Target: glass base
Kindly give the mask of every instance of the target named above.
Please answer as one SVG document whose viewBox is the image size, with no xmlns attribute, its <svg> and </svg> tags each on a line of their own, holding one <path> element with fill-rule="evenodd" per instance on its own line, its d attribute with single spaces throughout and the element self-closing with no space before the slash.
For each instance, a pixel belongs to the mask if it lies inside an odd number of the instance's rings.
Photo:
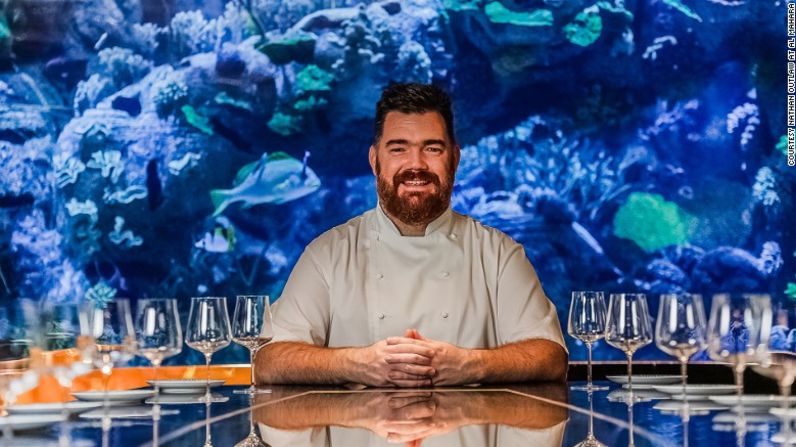
<svg viewBox="0 0 796 447">
<path fill-rule="evenodd" d="M 272 393 L 272 389 L 262 388 L 255 388 L 253 389 L 249 387 L 250 388 L 238 389 L 233 390 L 234 395 L 235 394 L 246 394 L 250 395 L 257 394 L 268 394 Z"/>
<path fill-rule="evenodd" d="M 604 385 L 588 384 L 583 385 L 574 385 L 570 387 L 571 390 L 576 391 L 584 391 L 588 392 L 609 390 L 609 387 Z"/>
</svg>

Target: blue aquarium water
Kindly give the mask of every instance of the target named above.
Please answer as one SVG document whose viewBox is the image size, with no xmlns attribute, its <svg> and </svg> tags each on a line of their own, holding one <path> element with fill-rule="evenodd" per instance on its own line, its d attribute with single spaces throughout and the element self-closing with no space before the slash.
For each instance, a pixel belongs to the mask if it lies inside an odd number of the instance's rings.
<svg viewBox="0 0 796 447">
<path fill-rule="evenodd" d="M 649 292 L 653 314 L 658 310 L 656 294 L 672 291 L 761 291 L 771 293 L 777 306 L 789 313 L 796 296 L 796 223 L 793 199 L 796 170 L 787 168 L 785 156 L 785 2 L 769 0 L 628 0 L 588 1 L 390 0 L 366 4 L 347 1 L 98 0 L 82 2 L 28 0 L 8 3 L 0 13 L 0 290 L 3 301 L 23 297 L 74 302 L 86 298 L 175 296 L 187 301 L 189 296 L 267 293 L 277 297 L 297 257 L 312 238 L 375 205 L 375 186 L 366 155 L 372 133 L 374 106 L 382 88 L 393 82 L 430 82 L 448 89 L 454 98 L 462 157 L 453 198 L 454 208 L 504 231 L 524 245 L 564 323 L 571 289 Z M 229 349 L 217 356 L 220 361 L 245 361 L 245 351 Z M 598 344 L 596 359 L 623 358 L 621 353 Z M 584 359 L 586 350 L 568 338 L 572 359 Z M 649 346 L 635 358 L 662 358 L 662 353 Z M 199 354 L 187 352 L 174 361 L 200 361 Z"/>
</svg>

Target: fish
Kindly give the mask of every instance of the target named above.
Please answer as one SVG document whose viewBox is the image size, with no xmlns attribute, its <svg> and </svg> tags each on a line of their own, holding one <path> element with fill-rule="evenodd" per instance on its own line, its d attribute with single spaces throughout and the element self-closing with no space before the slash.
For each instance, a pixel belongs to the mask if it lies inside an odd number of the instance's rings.
<svg viewBox="0 0 796 447">
<path fill-rule="evenodd" d="M 321 186 L 320 180 L 312 169 L 307 164 L 310 152 L 306 150 L 302 162 L 283 152 L 277 152 L 270 154 L 263 154 L 260 160 L 243 166 L 236 175 L 235 186 L 230 189 L 216 189 L 210 191 L 211 200 L 215 208 L 214 217 L 221 215 L 229 205 L 238 202 L 242 202 L 245 209 L 255 205 L 267 203 L 281 204 L 298 199 L 314 192 Z"/>
<path fill-rule="evenodd" d="M 213 230 L 208 232 L 198 241 L 193 245 L 196 247 L 212 253 L 226 253 L 234 250 L 236 240 L 234 227 L 230 224 L 228 220 L 222 217 L 217 220 L 217 223 Z"/>
<path fill-rule="evenodd" d="M 149 200 L 149 206 L 152 211 L 161 205 L 164 199 L 162 193 L 162 185 L 158 173 L 157 159 L 150 159 L 146 166 L 146 180 L 147 196 Z"/>
</svg>

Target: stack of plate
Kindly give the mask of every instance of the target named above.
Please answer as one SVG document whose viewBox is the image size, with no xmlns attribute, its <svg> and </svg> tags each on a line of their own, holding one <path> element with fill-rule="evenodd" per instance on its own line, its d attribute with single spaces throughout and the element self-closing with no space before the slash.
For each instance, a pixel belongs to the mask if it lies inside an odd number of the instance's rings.
<svg viewBox="0 0 796 447">
<path fill-rule="evenodd" d="M 633 391 L 644 390 L 652 390 L 655 385 L 675 384 L 681 382 L 681 376 L 677 375 L 634 375 L 632 378 Z M 625 388 L 628 388 L 628 376 L 624 375 L 609 375 L 611 376 L 606 376 L 608 380 L 621 385 Z"/>
<path fill-rule="evenodd" d="M 222 395 L 208 392 L 210 388 L 214 388 L 224 384 L 225 380 L 187 379 L 169 379 L 167 380 L 151 380 L 147 383 L 158 388 L 161 395 L 147 399 L 146 403 L 151 404 L 156 403 L 162 405 L 195 404 L 206 403 L 209 395 L 209 400 L 211 403 L 218 402 L 225 402 L 230 399 Z"/>
<path fill-rule="evenodd" d="M 149 380 L 148 382 L 150 385 L 158 387 L 162 394 L 181 395 L 192 395 L 203 394 L 207 392 L 208 388 L 212 388 L 220 386 L 224 384 L 224 380 L 185 379 L 184 379 L 176 379 L 172 380 Z"/>
<path fill-rule="evenodd" d="M 155 390 L 147 388 L 145 389 L 119 390 L 111 390 L 107 391 L 99 390 L 77 392 L 73 392 L 72 396 L 84 402 L 94 402 L 102 405 L 106 403 L 110 406 L 115 406 L 128 405 L 142 402 L 148 398 L 154 396 Z"/>
<path fill-rule="evenodd" d="M 67 416 L 63 414 L 43 413 L 28 413 L 24 414 L 16 413 L 4 417 L 0 417 L 0 429 L 7 427 L 14 431 L 22 431 L 40 429 L 58 423 L 66 421 Z"/>
</svg>

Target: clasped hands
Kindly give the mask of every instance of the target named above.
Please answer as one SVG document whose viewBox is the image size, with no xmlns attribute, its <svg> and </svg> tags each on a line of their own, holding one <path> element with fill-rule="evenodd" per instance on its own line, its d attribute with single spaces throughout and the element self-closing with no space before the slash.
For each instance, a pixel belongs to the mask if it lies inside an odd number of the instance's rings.
<svg viewBox="0 0 796 447">
<path fill-rule="evenodd" d="M 363 368 L 357 380 L 365 385 L 381 387 L 421 387 L 451 385 L 478 382 L 475 371 L 476 357 L 473 351 L 455 346 L 449 343 L 429 339 L 422 336 L 414 329 L 408 329 L 402 337 L 390 337 L 358 351 L 356 361 Z"/>
</svg>

